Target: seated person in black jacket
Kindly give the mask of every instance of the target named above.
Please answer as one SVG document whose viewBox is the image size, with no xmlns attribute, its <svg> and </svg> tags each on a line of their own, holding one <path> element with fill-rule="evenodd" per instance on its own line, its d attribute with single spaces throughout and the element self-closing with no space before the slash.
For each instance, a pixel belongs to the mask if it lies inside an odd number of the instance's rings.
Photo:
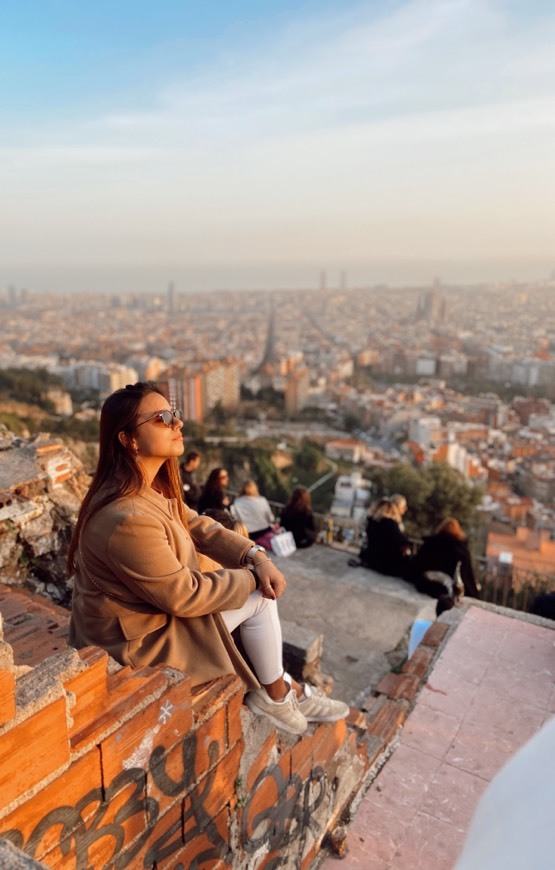
<svg viewBox="0 0 555 870">
<path fill-rule="evenodd" d="M 360 561 L 364 566 L 385 575 L 401 577 L 409 580 L 411 561 L 411 548 L 409 538 L 405 535 L 402 519 L 407 507 L 405 498 L 398 493 L 389 498 L 385 498 L 380 501 L 375 511 L 367 518 L 366 533 L 366 546 L 361 550 Z"/>
<path fill-rule="evenodd" d="M 413 561 L 413 581 L 419 591 L 437 598 L 440 593 L 433 579 L 426 577 L 426 572 L 442 572 L 451 578 L 455 577 L 456 567 L 460 563 L 460 576 L 464 585 L 464 594 L 471 597 L 478 597 L 478 590 L 476 585 L 472 563 L 466 536 L 457 520 L 450 517 L 443 520 L 437 528 L 434 534 L 425 538 Z"/>
<path fill-rule="evenodd" d="M 280 519 L 280 524 L 287 530 L 292 532 L 297 548 L 306 548 L 311 546 L 316 540 L 318 532 L 311 506 L 311 495 L 305 487 L 299 486 L 294 489 L 287 504 L 283 508 Z"/>
</svg>

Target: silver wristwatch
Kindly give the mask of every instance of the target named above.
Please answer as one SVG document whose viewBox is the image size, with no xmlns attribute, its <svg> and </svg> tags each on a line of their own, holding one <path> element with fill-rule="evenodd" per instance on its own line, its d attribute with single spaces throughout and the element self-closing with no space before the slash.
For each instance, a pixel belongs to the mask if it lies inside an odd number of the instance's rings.
<svg viewBox="0 0 555 870">
<path fill-rule="evenodd" d="M 246 556 L 245 561 L 248 565 L 254 565 L 254 556 L 256 552 L 260 552 L 266 556 L 266 550 L 262 546 L 258 545 L 253 545 L 248 552 Z"/>
</svg>

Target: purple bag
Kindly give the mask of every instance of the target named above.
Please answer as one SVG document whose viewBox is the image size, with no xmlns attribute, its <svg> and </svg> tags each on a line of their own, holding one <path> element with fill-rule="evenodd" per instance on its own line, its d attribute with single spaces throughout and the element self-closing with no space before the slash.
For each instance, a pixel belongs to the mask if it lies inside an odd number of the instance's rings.
<svg viewBox="0 0 555 870">
<path fill-rule="evenodd" d="M 268 551 L 272 551 L 272 540 L 275 536 L 276 532 L 279 527 L 276 527 L 276 530 L 272 529 L 269 530 L 260 536 L 256 539 L 255 543 L 261 546 Z"/>
</svg>

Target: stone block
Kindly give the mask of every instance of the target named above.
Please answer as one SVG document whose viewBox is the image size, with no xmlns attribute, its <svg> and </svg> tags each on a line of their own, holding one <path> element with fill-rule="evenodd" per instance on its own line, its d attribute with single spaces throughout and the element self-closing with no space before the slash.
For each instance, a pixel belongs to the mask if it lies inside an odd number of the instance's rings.
<svg viewBox="0 0 555 870">
<path fill-rule="evenodd" d="M 0 839 L 0 867 L 6 870 L 48 870 L 46 866 L 18 849 L 10 843 Z"/>
<path fill-rule="evenodd" d="M 283 654 L 285 668 L 294 678 L 300 680 L 307 679 L 311 673 L 319 669 L 323 650 L 323 635 L 316 633 L 294 623 L 282 620 Z"/>
</svg>

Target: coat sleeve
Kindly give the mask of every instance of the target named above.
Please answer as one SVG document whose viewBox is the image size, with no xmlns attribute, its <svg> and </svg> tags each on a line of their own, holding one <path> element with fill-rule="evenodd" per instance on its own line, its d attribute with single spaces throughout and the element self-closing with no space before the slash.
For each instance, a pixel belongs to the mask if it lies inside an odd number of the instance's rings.
<svg viewBox="0 0 555 870">
<path fill-rule="evenodd" d="M 208 556 L 225 567 L 232 568 L 242 565 L 249 550 L 252 546 L 252 542 L 231 530 L 227 529 L 211 517 L 201 516 L 192 511 L 188 511 L 187 518 L 189 532 L 198 552 Z"/>
<path fill-rule="evenodd" d="M 116 578 L 133 593 L 160 610 L 175 616 L 194 617 L 241 607 L 255 587 L 254 575 L 247 569 L 226 570 L 225 568 L 204 573 L 181 564 L 170 544 L 163 523 L 148 514 L 136 514 L 125 518 L 116 525 L 107 543 L 107 558 Z"/>
</svg>

